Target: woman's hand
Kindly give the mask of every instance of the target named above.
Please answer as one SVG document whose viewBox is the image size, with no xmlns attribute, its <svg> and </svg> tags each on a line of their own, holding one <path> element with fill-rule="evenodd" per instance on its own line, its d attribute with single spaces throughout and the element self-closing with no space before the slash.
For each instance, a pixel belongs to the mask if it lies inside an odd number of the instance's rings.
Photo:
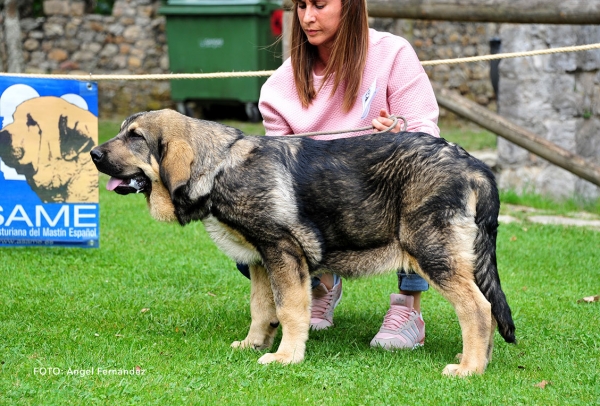
<svg viewBox="0 0 600 406">
<path fill-rule="evenodd" d="M 372 124 L 376 132 L 386 131 L 393 123 L 393 119 L 388 118 L 390 117 L 389 113 L 385 109 L 381 109 L 379 117 L 373 119 Z M 396 125 L 393 129 L 389 130 L 394 133 L 400 132 L 403 122 L 402 120 L 398 120 Z"/>
</svg>

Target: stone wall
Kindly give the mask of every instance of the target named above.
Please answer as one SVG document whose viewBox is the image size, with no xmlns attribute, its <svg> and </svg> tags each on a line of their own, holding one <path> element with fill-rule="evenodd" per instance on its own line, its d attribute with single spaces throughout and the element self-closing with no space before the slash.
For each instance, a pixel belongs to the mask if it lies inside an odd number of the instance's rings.
<svg viewBox="0 0 600 406">
<path fill-rule="evenodd" d="M 159 3 L 148 0 L 116 0 L 111 17 L 84 13 L 85 5 L 84 1 L 54 0 L 45 0 L 44 5 L 45 18 L 22 18 L 23 46 L 27 73 L 127 74 L 167 73 L 169 65 L 168 61 L 164 17 L 157 14 Z M 161 108 L 171 105 L 169 81 L 147 81 L 143 82 L 123 81 L 100 81 L 98 85 L 99 91 L 99 109 L 101 117 L 124 117 L 135 111 Z"/>
<path fill-rule="evenodd" d="M 595 163 L 600 165 L 600 50 L 592 51 L 564 53 L 552 55 L 502 60 L 500 67 L 499 111 L 502 116 L 558 145 Z M 498 164 L 501 170 L 499 177 L 500 187 L 519 190 L 529 190 L 558 197 L 580 196 L 586 198 L 596 198 L 600 196 L 600 188 L 554 165 L 499 137 L 498 142 Z M 600 43 L 600 26 L 515 25 L 503 24 L 500 33 L 506 53 L 577 45 Z"/>
</svg>

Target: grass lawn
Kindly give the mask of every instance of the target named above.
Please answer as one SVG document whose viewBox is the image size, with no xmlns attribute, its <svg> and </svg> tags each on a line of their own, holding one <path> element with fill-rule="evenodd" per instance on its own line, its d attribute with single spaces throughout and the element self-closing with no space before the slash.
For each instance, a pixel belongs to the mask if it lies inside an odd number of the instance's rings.
<svg viewBox="0 0 600 406">
<path fill-rule="evenodd" d="M 216 249 L 199 222 L 183 227 L 151 220 L 142 195 L 119 196 L 104 190 L 108 177 L 100 175 L 101 239 L 100 249 L 36 248 L 0 248 L 0 404 L 257 404 L 264 405 L 331 404 L 474 404 L 600 404 L 600 303 L 578 303 L 582 297 L 600 294 L 600 232 L 588 229 L 521 223 L 502 224 L 498 239 L 498 261 L 503 286 L 517 326 L 518 345 L 505 344 L 497 333 L 493 359 L 484 375 L 461 379 L 441 377 L 441 371 L 461 350 L 460 330 L 452 307 L 433 290 L 423 295 L 423 306 L 427 329 L 426 345 L 418 350 L 392 353 L 369 348 L 369 342 L 378 329 L 397 281 L 394 274 L 344 282 L 344 297 L 336 311 L 335 329 L 311 333 L 304 363 L 296 365 L 258 365 L 259 352 L 232 350 L 229 343 L 245 337 L 249 323 L 249 282 L 236 271 L 234 263 Z M 134 375 L 117 375 L 121 370 L 134 371 Z M 104 125 L 101 138 L 107 138 Z"/>
</svg>

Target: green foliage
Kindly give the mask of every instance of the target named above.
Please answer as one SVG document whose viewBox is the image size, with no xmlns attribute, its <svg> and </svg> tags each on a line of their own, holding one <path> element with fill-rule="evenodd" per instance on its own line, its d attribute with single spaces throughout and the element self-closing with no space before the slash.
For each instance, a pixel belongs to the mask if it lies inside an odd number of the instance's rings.
<svg viewBox="0 0 600 406">
<path fill-rule="evenodd" d="M 265 130 L 262 122 L 258 123 L 245 122 L 241 121 L 227 120 L 223 120 L 222 123 L 226 125 L 234 127 L 239 129 L 245 133 L 251 135 L 265 135 Z"/>
<path fill-rule="evenodd" d="M 96 2 L 96 6 L 94 12 L 96 14 L 107 15 L 111 15 L 115 1 L 116 0 L 97 0 Z"/>
<path fill-rule="evenodd" d="M 496 149 L 497 141 L 497 137 L 496 135 L 473 124 L 448 123 L 440 122 L 441 137 L 442 137 L 449 141 L 459 145 L 468 151 L 491 150 Z"/>
<path fill-rule="evenodd" d="M 31 4 L 31 11 L 32 17 L 40 17 L 44 16 L 43 5 L 43 0 L 33 0 Z"/>
<path fill-rule="evenodd" d="M 99 144 L 103 143 L 117 135 L 120 129 L 120 124 L 121 126 L 122 121 L 112 120 L 99 120 L 98 127 L 98 142 Z"/>
<path fill-rule="evenodd" d="M 566 199 L 555 199 L 547 196 L 543 196 L 535 193 L 518 193 L 513 190 L 505 190 L 501 192 L 501 200 L 505 203 L 516 205 L 526 206 L 538 209 L 554 211 L 560 214 L 566 214 L 570 212 L 585 211 L 596 214 L 600 214 L 600 199 L 596 199 L 592 200 L 579 197 L 573 197 Z"/>
</svg>

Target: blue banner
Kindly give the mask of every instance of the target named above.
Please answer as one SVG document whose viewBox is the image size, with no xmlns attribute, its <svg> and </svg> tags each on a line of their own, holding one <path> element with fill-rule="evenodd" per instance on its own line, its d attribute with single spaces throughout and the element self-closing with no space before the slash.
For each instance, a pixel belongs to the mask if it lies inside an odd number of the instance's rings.
<svg viewBox="0 0 600 406">
<path fill-rule="evenodd" d="M 98 173 L 88 152 L 98 143 L 98 96 L 96 83 L 71 80 L 41 79 L 14 77 L 0 77 L 0 246 L 45 246 L 52 245 L 86 247 L 99 247 L 99 233 Z"/>
</svg>

